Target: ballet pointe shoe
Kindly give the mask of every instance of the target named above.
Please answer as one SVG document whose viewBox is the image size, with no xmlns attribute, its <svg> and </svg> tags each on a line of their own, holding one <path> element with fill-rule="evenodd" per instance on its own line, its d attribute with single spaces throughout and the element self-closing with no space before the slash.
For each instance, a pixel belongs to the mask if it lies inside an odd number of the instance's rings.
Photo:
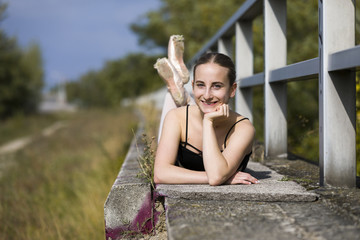
<svg viewBox="0 0 360 240">
<path fill-rule="evenodd" d="M 158 59 L 154 66 L 155 69 L 157 69 L 158 73 L 167 85 L 167 87 L 177 107 L 186 105 L 188 101 L 188 96 L 183 86 L 183 83 L 181 78 L 174 67 L 167 58 L 160 58 L 162 59 Z"/>
<path fill-rule="evenodd" d="M 189 72 L 183 60 L 184 44 L 184 37 L 181 35 L 172 35 L 169 40 L 168 47 L 168 58 L 171 63 L 175 68 L 179 74 L 182 81 L 185 85 L 189 80 Z"/>
</svg>

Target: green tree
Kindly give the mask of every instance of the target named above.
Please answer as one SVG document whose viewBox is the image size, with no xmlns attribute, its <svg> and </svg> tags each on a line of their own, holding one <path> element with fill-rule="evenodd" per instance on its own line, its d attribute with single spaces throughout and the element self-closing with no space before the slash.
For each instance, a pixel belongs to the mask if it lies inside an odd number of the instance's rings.
<svg viewBox="0 0 360 240">
<path fill-rule="evenodd" d="M 24 51 L 23 49 L 22 57 L 20 63 L 21 70 L 22 74 L 22 83 L 25 85 L 26 93 L 24 91 L 25 96 L 24 103 L 24 112 L 35 112 L 41 100 L 41 91 L 44 85 L 44 81 L 43 80 L 44 76 L 43 63 L 40 46 L 35 43 L 31 43 Z"/>
<path fill-rule="evenodd" d="M 20 49 L 15 38 L 11 38 L 6 35 L 2 29 L 0 29 L 0 119 L 9 117 L 16 113 L 22 112 L 26 114 L 35 112 L 37 110 L 37 106 L 41 98 L 41 90 L 43 86 L 43 73 L 41 53 L 40 49 L 37 45 L 33 43 L 26 49 Z M 5 3 L 0 6 L 0 19 L 3 19 L 6 8 Z"/>
<path fill-rule="evenodd" d="M 149 56 L 139 53 L 132 53 L 120 59 L 106 62 L 103 68 L 99 71 L 92 71 L 82 76 L 79 81 L 67 83 L 68 97 L 70 101 L 77 102 L 84 107 L 108 107 L 117 105 L 125 98 L 133 98 L 143 94 L 148 93 L 157 89 L 164 85 L 153 66 L 156 61 L 157 56 Z"/>
<path fill-rule="evenodd" d="M 159 10 L 150 11 L 136 22 L 131 25 L 131 29 L 139 36 L 139 43 L 150 48 L 153 47 L 160 47 L 165 50 L 167 47 L 169 36 L 176 34 L 184 35 L 186 41 L 185 54 L 185 59 L 193 56 L 219 29 L 235 12 L 245 0 L 228 0 L 224 1 L 212 0 L 200 0 L 196 1 L 188 0 L 179 0 L 175 1 L 169 0 L 162 0 L 162 5 Z"/>
</svg>

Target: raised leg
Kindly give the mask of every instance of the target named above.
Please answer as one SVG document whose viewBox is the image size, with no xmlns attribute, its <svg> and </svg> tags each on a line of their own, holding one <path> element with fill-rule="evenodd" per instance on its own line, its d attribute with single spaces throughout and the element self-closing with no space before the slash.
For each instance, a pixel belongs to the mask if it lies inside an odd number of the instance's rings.
<svg viewBox="0 0 360 240">
<path fill-rule="evenodd" d="M 174 67 L 167 58 L 162 58 L 157 60 L 156 64 L 153 66 L 157 69 L 158 73 L 167 85 L 167 87 L 177 106 L 183 106 L 187 104 L 187 96 L 185 92 L 185 90 L 183 86 L 183 83 L 178 73 Z"/>
<path fill-rule="evenodd" d="M 175 68 L 179 75 L 183 83 L 186 84 L 189 80 L 189 72 L 183 60 L 184 46 L 184 37 L 181 35 L 172 35 L 169 40 L 168 47 L 168 58 L 171 63 Z"/>
</svg>

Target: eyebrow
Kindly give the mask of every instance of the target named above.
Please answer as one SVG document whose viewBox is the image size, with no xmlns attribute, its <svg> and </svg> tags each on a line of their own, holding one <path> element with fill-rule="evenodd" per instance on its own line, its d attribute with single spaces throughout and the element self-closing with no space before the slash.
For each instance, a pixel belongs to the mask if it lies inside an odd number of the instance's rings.
<svg viewBox="0 0 360 240">
<path fill-rule="evenodd" d="M 222 82 L 214 82 L 211 84 L 215 85 L 213 84 L 219 84 L 224 85 L 224 83 Z"/>
<path fill-rule="evenodd" d="M 222 82 L 213 82 L 212 85 L 217 84 L 225 85 L 224 84 L 223 82 Z M 204 81 L 202 80 L 195 80 L 194 83 L 201 82 L 199 83 L 204 83 Z"/>
</svg>

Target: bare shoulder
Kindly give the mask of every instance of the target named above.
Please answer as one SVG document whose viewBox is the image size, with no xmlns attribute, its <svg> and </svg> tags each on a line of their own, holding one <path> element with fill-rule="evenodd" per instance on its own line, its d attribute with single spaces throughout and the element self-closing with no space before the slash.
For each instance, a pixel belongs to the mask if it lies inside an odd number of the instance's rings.
<svg viewBox="0 0 360 240">
<path fill-rule="evenodd" d="M 177 126 L 181 127 L 184 124 L 185 120 L 186 110 L 186 106 L 182 107 L 176 108 L 170 110 L 166 115 L 164 122 L 165 125 L 169 125 L 173 127 Z"/>
<path fill-rule="evenodd" d="M 235 129 L 241 129 L 241 131 L 245 131 L 251 134 L 251 133 L 255 133 L 255 129 L 253 125 L 250 120 L 246 117 L 239 114 L 235 112 L 234 113 L 236 116 L 236 122 L 238 122 L 235 127 Z"/>
<path fill-rule="evenodd" d="M 185 120 L 185 113 L 186 109 L 185 107 L 181 107 L 179 108 L 175 108 L 168 111 L 165 117 L 164 122 L 162 128 L 160 140 L 160 144 L 164 143 L 165 144 L 169 144 L 169 142 L 174 141 L 179 141 L 179 140 L 181 136 L 182 130 Z"/>
<path fill-rule="evenodd" d="M 179 107 L 181 108 L 174 108 L 170 110 L 166 113 L 166 118 L 172 117 L 170 118 L 176 117 L 180 115 L 180 109 L 184 107 Z"/>
<path fill-rule="evenodd" d="M 177 119 L 181 119 L 181 116 L 185 116 L 186 110 L 186 106 L 181 106 L 183 107 L 180 107 L 172 109 L 167 113 L 166 118 Z"/>
<path fill-rule="evenodd" d="M 233 116 L 235 120 L 234 122 L 237 122 L 234 127 L 233 131 L 230 135 L 228 139 L 228 144 L 227 149 L 244 149 L 245 153 L 249 153 L 251 150 L 252 143 L 255 136 L 255 129 L 253 125 L 249 119 L 239 114 L 235 113 Z"/>
</svg>

